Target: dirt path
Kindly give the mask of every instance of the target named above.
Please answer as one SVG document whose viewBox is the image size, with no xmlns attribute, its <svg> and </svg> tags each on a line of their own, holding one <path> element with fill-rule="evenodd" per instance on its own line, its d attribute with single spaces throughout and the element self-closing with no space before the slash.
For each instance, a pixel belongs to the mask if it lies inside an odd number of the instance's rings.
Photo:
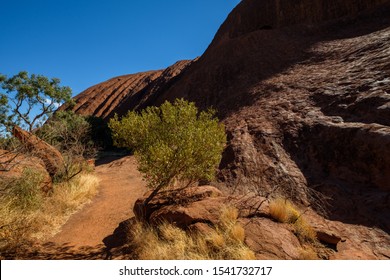
<svg viewBox="0 0 390 280">
<path fill-rule="evenodd" d="M 119 223 L 133 216 L 132 208 L 137 198 L 141 197 L 145 193 L 146 189 L 145 184 L 142 180 L 141 174 L 137 171 L 135 158 L 131 156 L 120 158 L 106 158 L 96 166 L 96 174 L 101 180 L 98 194 L 92 201 L 76 214 L 74 214 L 62 228 L 62 231 L 47 241 L 60 246 L 70 246 L 74 248 L 89 246 L 90 247 L 99 247 L 103 246 L 103 239 L 112 234 L 117 227 Z"/>
</svg>

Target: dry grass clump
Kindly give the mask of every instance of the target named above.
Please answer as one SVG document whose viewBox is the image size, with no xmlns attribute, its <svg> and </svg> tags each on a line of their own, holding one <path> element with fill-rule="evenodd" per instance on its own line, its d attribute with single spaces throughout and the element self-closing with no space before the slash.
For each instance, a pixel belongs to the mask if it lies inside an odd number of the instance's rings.
<svg viewBox="0 0 390 280">
<path fill-rule="evenodd" d="M 299 219 L 300 215 L 299 211 L 298 211 L 292 203 L 285 199 L 279 198 L 277 198 L 269 202 L 269 211 L 271 216 L 278 221 L 284 223 L 294 223 Z"/>
<path fill-rule="evenodd" d="M 295 234 L 303 245 L 301 256 L 302 259 L 318 259 L 317 254 L 313 248 L 318 245 L 318 242 L 315 231 L 312 227 L 304 218 L 297 208 L 292 203 L 285 199 L 279 198 L 270 201 L 269 208 L 269 212 L 272 217 L 279 222 L 291 224 L 293 226 L 293 230 Z"/>
<path fill-rule="evenodd" d="M 154 259 L 171 260 L 175 259 L 188 260 L 221 259 L 255 259 L 254 253 L 244 244 L 244 230 L 237 222 L 237 211 L 230 208 L 225 208 L 221 213 L 220 223 L 216 226 L 215 230 L 211 229 L 207 233 L 191 232 L 187 232 L 169 223 L 163 223 L 155 228 L 144 225 L 139 222 L 136 225 L 133 234 L 134 237 L 132 241 L 135 249 L 137 259 L 143 259 L 150 260 Z"/>
<path fill-rule="evenodd" d="M 38 186 L 41 179 L 39 173 L 26 170 L 20 179 L 15 180 L 8 185 L 7 191 L 0 194 L 0 251 L 17 250 L 21 245 L 29 243 L 37 239 L 42 239 L 50 236 L 58 232 L 59 228 L 65 223 L 69 216 L 79 209 L 96 194 L 99 181 L 93 174 L 80 174 L 68 182 L 55 185 L 52 193 L 48 195 L 43 195 Z"/>
<path fill-rule="evenodd" d="M 315 231 L 312 227 L 306 220 L 301 217 L 293 224 L 294 226 L 294 231 L 297 236 L 301 241 L 310 243 L 317 242 L 316 232 Z"/>
<path fill-rule="evenodd" d="M 298 238 L 303 242 L 316 242 L 316 234 L 314 230 L 310 225 L 304 218 L 297 208 L 292 203 L 285 199 L 278 198 L 271 201 L 269 205 L 269 212 L 272 217 L 279 222 L 292 224 L 294 228 L 294 231 Z"/>
</svg>

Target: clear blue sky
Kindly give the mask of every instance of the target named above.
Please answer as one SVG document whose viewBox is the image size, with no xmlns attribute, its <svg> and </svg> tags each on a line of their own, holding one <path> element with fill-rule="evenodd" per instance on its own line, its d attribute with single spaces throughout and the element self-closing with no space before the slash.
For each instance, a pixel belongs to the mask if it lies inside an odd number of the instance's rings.
<svg viewBox="0 0 390 280">
<path fill-rule="evenodd" d="M 0 73 L 10 76 L 24 70 L 33 73 L 61 79 L 61 84 L 72 87 L 74 95 L 95 84 L 119 75 L 164 68 L 181 59 L 191 59 L 202 54 L 210 43 L 219 27 L 233 8 L 238 4 L 240 0 L 111 0 L 104 1 L 90 0 L 0 0 Z"/>
</svg>

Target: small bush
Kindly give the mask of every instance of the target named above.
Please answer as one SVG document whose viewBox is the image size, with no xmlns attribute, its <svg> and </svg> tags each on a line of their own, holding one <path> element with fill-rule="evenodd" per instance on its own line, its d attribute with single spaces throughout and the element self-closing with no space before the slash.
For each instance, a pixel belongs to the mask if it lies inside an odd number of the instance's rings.
<svg viewBox="0 0 390 280">
<path fill-rule="evenodd" d="M 43 181 L 43 174 L 30 168 L 24 169 L 21 177 L 16 179 L 11 180 L 7 185 L 7 194 L 8 198 L 11 202 L 11 206 L 14 208 L 20 209 L 23 211 L 30 211 L 39 209 L 41 205 L 43 198 L 42 192 L 39 187 Z"/>
<path fill-rule="evenodd" d="M 64 165 L 61 171 L 56 174 L 53 179 L 57 183 L 70 180 L 75 176 L 84 171 L 88 170 L 88 165 L 85 159 L 93 159 L 97 156 L 98 148 L 94 141 L 94 129 L 89 121 L 90 119 L 97 123 L 97 119 L 78 115 L 71 111 L 60 111 L 55 114 L 46 124 L 36 131 L 37 136 L 58 149 L 64 157 Z"/>
<path fill-rule="evenodd" d="M 306 220 L 301 217 L 293 224 L 294 226 L 294 231 L 297 236 L 301 241 L 306 242 L 316 242 L 317 240 L 316 233 L 312 227 Z"/>
<path fill-rule="evenodd" d="M 79 115 L 71 111 L 59 111 L 51 119 L 36 132 L 37 136 L 58 149 L 63 154 L 73 158 L 92 158 L 96 157 L 97 149 L 92 137 L 92 128 L 86 117 Z"/>
<path fill-rule="evenodd" d="M 187 232 L 171 224 L 163 223 L 156 228 L 138 222 L 134 228 L 132 244 L 135 249 L 137 259 L 146 259 L 150 260 L 159 259 L 167 260 L 180 259 L 186 260 L 215 259 L 255 259 L 255 255 L 244 243 L 244 230 L 237 222 L 236 210 L 230 208 L 222 210 L 220 222 L 213 231 L 211 228 L 208 233 Z"/>
<path fill-rule="evenodd" d="M 214 116 L 214 112 L 211 110 L 199 113 L 194 103 L 179 99 L 172 104 L 167 101 L 159 107 L 149 107 L 139 113 L 132 111 L 120 120 L 115 116 L 109 123 L 115 146 L 133 149 L 139 163 L 139 169 L 143 174 L 149 188 L 153 189 L 151 196 L 145 201 L 145 205 L 162 189 L 171 186 L 173 182 L 195 182 L 201 180 L 209 181 L 214 178 L 216 170 L 221 159 L 226 139 L 224 127 Z"/>
</svg>

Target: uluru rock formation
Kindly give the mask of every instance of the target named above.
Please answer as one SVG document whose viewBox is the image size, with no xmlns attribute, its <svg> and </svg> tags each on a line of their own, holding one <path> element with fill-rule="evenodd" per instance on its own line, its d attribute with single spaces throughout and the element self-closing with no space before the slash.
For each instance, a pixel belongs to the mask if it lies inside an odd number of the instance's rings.
<svg viewBox="0 0 390 280">
<path fill-rule="evenodd" d="M 390 258 L 390 17 L 390 0 L 301 0 L 297 1 L 279 0 L 243 0 L 231 13 L 204 54 L 194 61 L 180 61 L 167 69 L 117 77 L 90 88 L 76 97 L 75 111 L 81 114 L 90 114 L 108 119 L 116 112 L 121 115 L 128 110 L 142 108 L 180 97 L 193 101 L 201 108 L 214 107 L 227 129 L 229 145 L 225 150 L 218 178 L 221 184 L 242 192 L 250 190 L 265 196 L 268 192 L 276 190 L 318 211 L 318 197 L 327 197 L 328 219 L 349 225 L 344 228 L 355 242 L 367 241 L 368 258 Z M 337 225 L 339 232 L 343 226 Z"/>
</svg>

